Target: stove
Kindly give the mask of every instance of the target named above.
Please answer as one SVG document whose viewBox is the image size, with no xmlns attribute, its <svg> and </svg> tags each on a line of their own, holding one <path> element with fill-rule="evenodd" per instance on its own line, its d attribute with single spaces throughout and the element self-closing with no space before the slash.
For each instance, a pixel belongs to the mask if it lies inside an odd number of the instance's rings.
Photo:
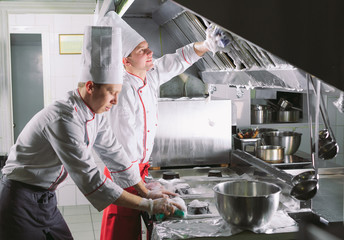
<svg viewBox="0 0 344 240">
<path fill-rule="evenodd" d="M 217 210 L 215 203 L 213 188 L 216 184 L 223 182 L 240 179 L 255 180 L 260 180 L 278 183 L 278 179 L 272 179 L 268 176 L 257 176 L 249 172 L 239 175 L 232 169 L 225 167 L 196 167 L 194 168 L 181 168 L 154 170 L 149 171 L 150 175 L 146 178 L 147 182 L 152 182 L 157 181 L 170 191 L 178 193 L 185 202 L 188 211 L 184 218 L 170 217 L 161 221 L 157 221 L 156 218 L 148 216 L 148 214 L 142 215 L 151 239 L 158 240 L 167 238 L 178 239 L 183 239 L 199 237 L 208 237 L 231 236 L 244 230 L 230 226 L 222 219 Z M 285 226 L 290 226 L 293 232 L 297 231 L 297 224 L 283 211 L 286 209 L 294 209 L 296 212 L 299 208 L 299 202 L 292 202 L 288 196 L 282 195 L 279 210 L 275 217 L 277 219 L 271 223 L 284 221 Z M 262 229 L 256 230 L 260 233 L 267 231 L 280 231 L 281 226 L 268 225 L 266 229 Z M 198 209 L 191 208 L 198 205 Z M 163 179 L 164 175 L 166 177 L 171 179 Z"/>
</svg>

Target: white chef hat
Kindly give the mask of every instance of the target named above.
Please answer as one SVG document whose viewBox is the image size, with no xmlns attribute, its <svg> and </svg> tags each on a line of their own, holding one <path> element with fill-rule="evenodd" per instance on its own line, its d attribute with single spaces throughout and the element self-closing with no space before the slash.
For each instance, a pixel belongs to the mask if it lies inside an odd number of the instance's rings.
<svg viewBox="0 0 344 240">
<path fill-rule="evenodd" d="M 122 46 L 121 29 L 116 27 L 87 26 L 85 30 L 83 45 L 82 60 L 81 77 L 80 82 L 92 81 L 99 84 L 123 84 L 123 74 L 122 51 Z"/>
<path fill-rule="evenodd" d="M 106 13 L 104 17 L 99 16 L 99 17 L 97 25 L 104 26 L 113 26 L 120 27 L 122 31 L 122 57 L 128 57 L 133 50 L 142 42 L 146 40 L 145 39 L 127 24 L 118 14 L 113 11 L 110 10 L 110 11 Z"/>
</svg>

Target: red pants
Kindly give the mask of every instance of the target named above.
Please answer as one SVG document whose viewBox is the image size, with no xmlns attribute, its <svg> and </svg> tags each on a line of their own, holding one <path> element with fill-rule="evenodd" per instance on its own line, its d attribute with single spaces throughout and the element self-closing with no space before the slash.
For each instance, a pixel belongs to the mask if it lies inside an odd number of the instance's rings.
<svg viewBox="0 0 344 240">
<path fill-rule="evenodd" d="M 102 219 L 100 240 L 141 240 L 141 226 L 140 211 L 133 209 L 128 208 L 115 205 L 116 204 L 111 204 L 103 211 L 103 215 Z M 148 174 L 149 163 L 139 164 L 140 172 L 141 176 L 143 180 Z M 133 194 L 138 195 L 137 191 L 132 187 L 124 189 Z M 108 169 L 105 166 L 104 173 L 107 177 L 111 179 L 111 177 Z"/>
</svg>

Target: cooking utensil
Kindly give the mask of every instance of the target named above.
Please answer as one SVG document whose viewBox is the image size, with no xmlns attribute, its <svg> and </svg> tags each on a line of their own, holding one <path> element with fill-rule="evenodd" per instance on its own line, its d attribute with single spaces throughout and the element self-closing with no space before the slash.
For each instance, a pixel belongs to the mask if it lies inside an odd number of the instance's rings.
<svg viewBox="0 0 344 240">
<path fill-rule="evenodd" d="M 329 135 L 325 140 L 323 139 L 322 138 L 325 130 L 320 131 L 319 134 L 322 135 L 318 137 L 320 138 L 319 145 L 319 151 L 318 155 L 320 159 L 327 160 L 332 159 L 337 155 L 339 151 L 339 147 L 335 138 L 335 136 L 332 129 L 330 125 L 330 122 L 323 98 L 320 91 L 318 91 L 318 92 L 320 99 L 320 112 L 322 116 L 325 126 L 328 131 Z M 312 84 L 314 89 L 315 89 L 315 85 L 311 76 L 309 74 L 309 80 Z"/>
<path fill-rule="evenodd" d="M 256 124 L 271 123 L 272 119 L 272 110 L 270 106 L 266 105 L 261 105 L 257 104 L 255 105 L 251 105 L 251 122 L 252 124 Z"/>
<path fill-rule="evenodd" d="M 283 161 L 284 157 L 284 147 L 279 146 L 265 145 L 263 146 L 259 146 L 257 149 L 257 157 L 267 162 L 272 163 L 277 163 Z"/>
<path fill-rule="evenodd" d="M 274 166 L 261 160 L 260 159 L 240 150 L 234 150 L 232 153 L 232 157 L 235 157 L 259 169 L 260 170 L 270 174 L 281 180 L 287 184 L 291 187 L 290 195 L 295 198 L 299 200 L 308 200 L 314 197 L 317 191 L 318 187 L 318 182 L 317 178 L 311 179 L 303 179 L 304 177 L 303 173 L 298 175 L 294 176 L 285 172 L 285 171 L 281 170 Z"/>
<path fill-rule="evenodd" d="M 284 150 L 284 154 L 287 155 L 291 155 L 295 153 L 298 149 L 300 145 L 302 133 L 295 132 L 289 131 L 276 131 L 272 132 L 267 132 L 262 134 L 263 143 L 264 145 L 268 145 L 281 146 L 285 148 Z"/>
<path fill-rule="evenodd" d="M 293 104 L 292 103 L 288 101 L 283 98 L 280 98 L 278 102 L 279 107 L 280 105 L 280 110 L 289 110 L 292 106 L 293 108 Z"/>
<path fill-rule="evenodd" d="M 290 193 L 293 196 L 297 199 L 300 200 L 308 200 L 314 197 L 316 194 L 318 187 L 318 181 L 315 179 L 311 179 L 313 180 L 307 180 L 300 182 L 293 187 Z"/>
<path fill-rule="evenodd" d="M 267 224 L 271 219 L 278 207 L 281 188 L 277 185 L 265 182 L 241 180 L 235 181 L 223 182 L 216 185 L 213 189 L 215 193 L 215 201 L 217 209 L 223 219 L 228 223 L 236 226 L 240 228 L 249 229 L 258 228 Z"/>
<path fill-rule="evenodd" d="M 276 114 L 276 122 L 286 123 L 287 122 L 298 122 L 300 117 L 300 111 L 296 110 L 285 110 L 281 111 L 277 111 Z"/>
<path fill-rule="evenodd" d="M 292 182 L 295 186 L 296 185 L 299 183 L 303 181 L 310 180 L 315 180 L 316 178 L 315 172 L 314 170 L 310 170 L 310 171 L 303 172 L 297 175 L 292 178 Z"/>
</svg>

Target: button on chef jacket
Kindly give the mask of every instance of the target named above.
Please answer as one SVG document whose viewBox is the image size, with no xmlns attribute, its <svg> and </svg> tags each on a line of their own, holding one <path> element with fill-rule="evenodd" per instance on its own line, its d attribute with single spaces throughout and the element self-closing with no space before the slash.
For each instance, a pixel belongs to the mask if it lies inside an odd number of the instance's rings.
<svg viewBox="0 0 344 240">
<path fill-rule="evenodd" d="M 136 164 L 144 163 L 148 162 L 153 149 L 154 139 L 158 125 L 158 113 L 157 111 L 159 86 L 177 75 L 182 73 L 200 58 L 194 51 L 192 43 L 179 49 L 173 54 L 167 54 L 160 58 L 154 61 L 154 68 L 148 71 L 146 75 L 146 80 L 141 78 L 128 72 L 124 71 L 123 85 L 121 93 L 119 95 L 118 104 L 111 109 L 109 116 L 111 125 L 119 142 L 121 143 L 132 162 Z"/>
<path fill-rule="evenodd" d="M 138 167 L 129 160 L 122 147 L 115 138 L 107 119 L 103 114 L 96 114 L 92 112 L 80 97 L 78 90 L 68 92 L 66 99 L 56 102 L 37 113 L 20 134 L 16 143 L 11 149 L 5 166 L 2 172 L 10 179 L 52 190 L 56 189 L 57 185 L 65 179 L 68 173 L 81 191 L 94 207 L 100 211 L 116 200 L 122 193 L 123 189 L 141 182 Z M 91 151 L 93 147 L 104 163 L 111 171 L 114 182 L 106 178 L 98 169 Z"/>
</svg>

